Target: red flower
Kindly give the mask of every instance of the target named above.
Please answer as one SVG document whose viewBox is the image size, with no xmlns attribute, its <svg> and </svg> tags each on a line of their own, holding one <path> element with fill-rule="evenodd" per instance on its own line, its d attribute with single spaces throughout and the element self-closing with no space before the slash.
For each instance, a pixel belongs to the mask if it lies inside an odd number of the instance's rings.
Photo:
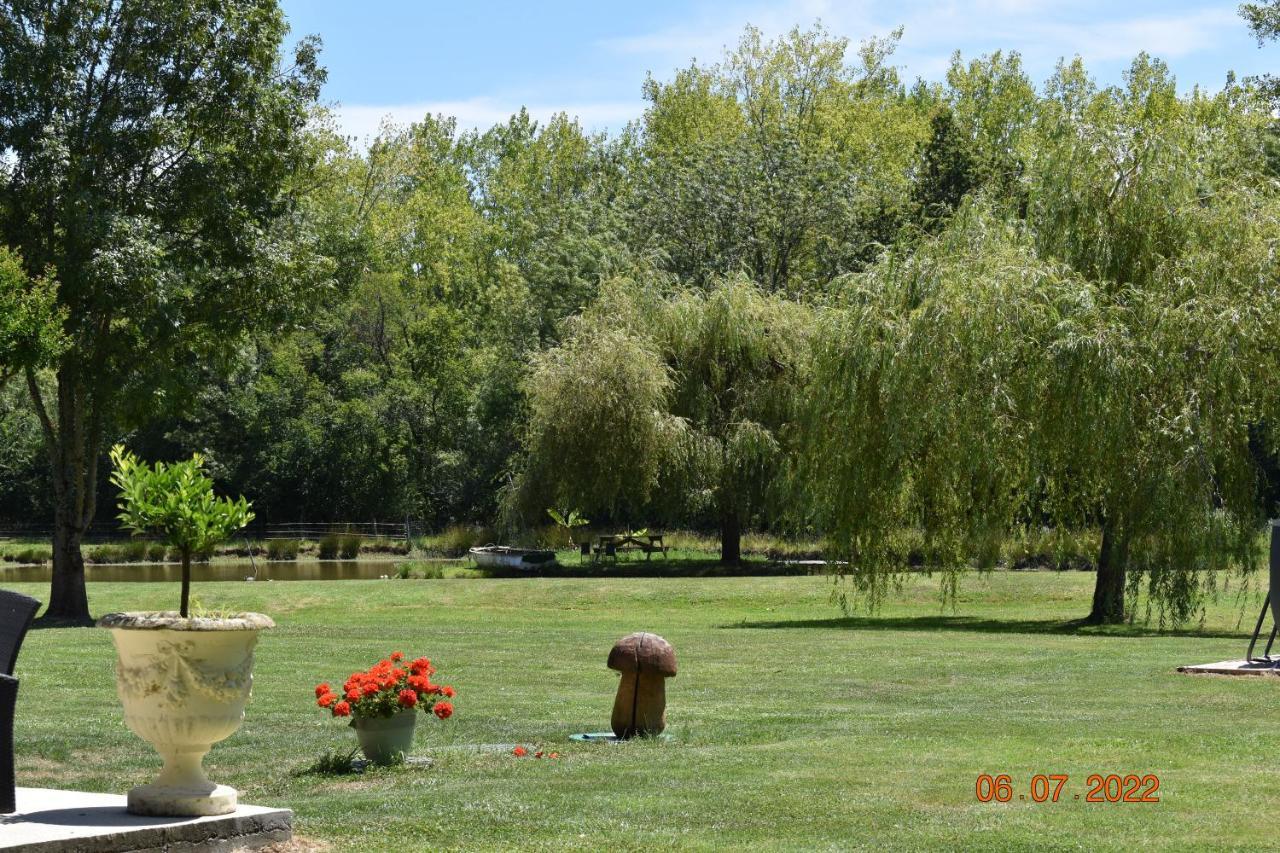
<svg viewBox="0 0 1280 853">
<path fill-rule="evenodd" d="M 539 751 L 535 752 L 535 758 L 539 759 L 543 758 L 544 754 L 540 749 Z"/>
<path fill-rule="evenodd" d="M 397 662 L 404 659 L 404 653 L 400 651 L 396 651 L 391 654 L 390 659 L 393 662 Z"/>
<path fill-rule="evenodd" d="M 514 749 L 512 754 L 516 757 L 523 757 L 527 755 L 528 751 L 522 746 L 517 745 Z"/>
<path fill-rule="evenodd" d="M 417 694 L 414 690 L 408 689 L 404 689 L 399 692 L 398 697 L 398 701 L 400 705 L 406 708 L 412 708 L 417 704 L 418 700 Z"/>
<path fill-rule="evenodd" d="M 375 695 L 379 692 L 380 688 L 378 684 L 374 682 L 366 682 L 361 689 L 364 696 L 369 697 Z"/>
<path fill-rule="evenodd" d="M 327 708 L 334 704 L 337 700 L 337 696 L 332 693 L 326 693 L 317 700 L 318 705 L 323 708 Z"/>
<path fill-rule="evenodd" d="M 412 661 L 410 665 L 411 672 L 416 675 L 429 674 L 428 671 L 432 669 L 430 660 L 424 657 L 420 657 Z"/>
<path fill-rule="evenodd" d="M 435 703 L 432 709 L 436 716 L 442 720 L 449 718 L 453 714 L 454 710 L 452 703 L 442 701 Z"/>
<path fill-rule="evenodd" d="M 443 695 L 449 698 L 454 698 L 456 695 L 456 691 L 450 686 L 444 686 L 441 691 Z"/>
<path fill-rule="evenodd" d="M 346 700 L 354 702 L 357 701 L 361 698 L 361 694 L 359 690 L 355 688 L 346 690 L 345 695 Z"/>
<path fill-rule="evenodd" d="M 342 701 L 335 704 L 332 709 L 333 716 L 338 717 L 345 717 L 349 716 L 351 712 L 351 708 L 349 703 L 345 701 Z"/>
<path fill-rule="evenodd" d="M 320 683 L 315 688 L 315 696 L 318 698 L 322 697 L 326 694 L 332 692 L 329 683 Z"/>
<path fill-rule="evenodd" d="M 560 757 L 559 756 L 558 752 L 554 752 L 550 753 L 549 758 L 553 759 L 557 759 Z"/>
<path fill-rule="evenodd" d="M 426 676 L 412 675 L 407 680 L 409 687 L 419 692 L 428 692 L 431 686 L 429 680 Z"/>
</svg>

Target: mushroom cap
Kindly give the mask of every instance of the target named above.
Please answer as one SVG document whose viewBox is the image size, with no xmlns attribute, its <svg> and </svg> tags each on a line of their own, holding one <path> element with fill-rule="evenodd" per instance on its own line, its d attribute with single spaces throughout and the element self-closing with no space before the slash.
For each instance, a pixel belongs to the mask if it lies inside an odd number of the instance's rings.
<svg viewBox="0 0 1280 853">
<path fill-rule="evenodd" d="M 608 657 L 607 666 L 611 669 L 625 673 L 658 674 L 664 677 L 674 677 L 677 672 L 675 653 L 673 647 L 659 635 L 646 632 L 637 632 L 624 637 L 615 643 Z"/>
</svg>

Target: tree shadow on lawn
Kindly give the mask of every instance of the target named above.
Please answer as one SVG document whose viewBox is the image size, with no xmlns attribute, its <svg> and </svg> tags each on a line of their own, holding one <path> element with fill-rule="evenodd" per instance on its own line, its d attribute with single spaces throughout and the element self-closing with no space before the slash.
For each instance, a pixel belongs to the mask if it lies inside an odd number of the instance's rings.
<svg viewBox="0 0 1280 853">
<path fill-rule="evenodd" d="M 912 617 L 847 617 L 797 620 L 755 621 L 746 620 L 717 626 L 726 629 L 820 629 L 902 631 L 958 631 L 1003 634 L 1070 635 L 1113 638 L 1181 637 L 1205 639 L 1235 639 L 1247 641 L 1252 633 L 1246 630 L 1210 630 L 1194 628 L 1163 629 L 1139 624 L 1108 625 L 1104 626 L 1088 624 L 1080 620 L 1025 620 L 936 615 Z"/>
</svg>

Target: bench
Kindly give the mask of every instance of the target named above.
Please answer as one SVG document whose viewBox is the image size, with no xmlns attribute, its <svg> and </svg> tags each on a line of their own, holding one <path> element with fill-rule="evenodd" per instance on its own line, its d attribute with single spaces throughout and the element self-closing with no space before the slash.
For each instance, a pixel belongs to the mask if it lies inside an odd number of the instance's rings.
<svg viewBox="0 0 1280 853">
<path fill-rule="evenodd" d="M 632 536 L 600 536 L 599 544 L 592 549 L 597 560 L 604 558 L 616 560 L 620 552 L 643 552 L 646 556 L 646 562 L 650 559 L 653 553 L 661 553 L 665 559 L 668 549 L 664 543 L 662 534 L 649 534 L 642 537 Z M 586 545 L 583 546 L 583 555 L 587 553 Z"/>
</svg>

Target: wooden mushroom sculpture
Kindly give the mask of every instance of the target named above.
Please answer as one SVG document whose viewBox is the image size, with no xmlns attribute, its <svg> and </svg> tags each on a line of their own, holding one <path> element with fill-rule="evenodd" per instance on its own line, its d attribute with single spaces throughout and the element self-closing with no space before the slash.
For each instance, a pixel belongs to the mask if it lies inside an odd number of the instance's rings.
<svg viewBox="0 0 1280 853">
<path fill-rule="evenodd" d="M 676 675 L 677 671 L 674 649 L 665 639 L 653 633 L 637 632 L 620 639 L 611 650 L 607 663 L 608 667 L 622 674 L 612 714 L 611 724 L 614 734 L 621 739 L 628 739 L 636 735 L 655 736 L 662 733 L 665 728 L 665 679 Z"/>
</svg>

